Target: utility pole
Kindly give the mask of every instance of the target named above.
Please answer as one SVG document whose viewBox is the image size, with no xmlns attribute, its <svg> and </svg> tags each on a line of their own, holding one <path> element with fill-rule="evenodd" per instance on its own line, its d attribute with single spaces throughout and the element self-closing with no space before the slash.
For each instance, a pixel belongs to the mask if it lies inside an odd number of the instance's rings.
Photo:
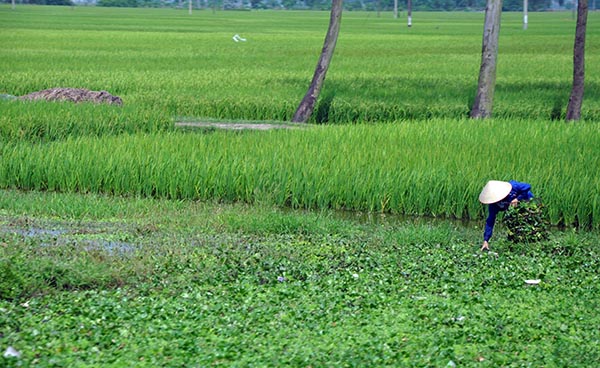
<svg viewBox="0 0 600 368">
<path fill-rule="evenodd" d="M 526 30 L 528 29 L 528 0 L 523 0 L 523 29 Z"/>
</svg>

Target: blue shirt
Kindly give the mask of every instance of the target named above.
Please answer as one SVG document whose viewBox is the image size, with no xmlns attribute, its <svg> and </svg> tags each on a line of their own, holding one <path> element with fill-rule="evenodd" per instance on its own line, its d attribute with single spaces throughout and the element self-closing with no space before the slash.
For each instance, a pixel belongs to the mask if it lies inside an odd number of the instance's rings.
<svg viewBox="0 0 600 368">
<path fill-rule="evenodd" d="M 531 185 L 527 183 L 512 180 L 508 182 L 513 186 L 510 192 L 505 198 L 498 202 L 489 204 L 488 211 L 488 215 L 485 226 L 484 235 L 484 240 L 487 241 L 492 237 L 493 230 L 498 212 L 507 210 L 512 200 L 516 199 L 520 201 L 524 201 L 529 200 L 534 197 L 533 193 L 531 191 Z"/>
</svg>

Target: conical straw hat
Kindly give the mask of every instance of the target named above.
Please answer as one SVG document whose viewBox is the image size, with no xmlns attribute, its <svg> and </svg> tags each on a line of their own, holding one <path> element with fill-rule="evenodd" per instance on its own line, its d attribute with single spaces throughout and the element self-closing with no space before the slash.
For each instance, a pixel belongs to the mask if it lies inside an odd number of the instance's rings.
<svg viewBox="0 0 600 368">
<path fill-rule="evenodd" d="M 484 187 L 482 191 L 479 196 L 479 201 L 484 204 L 489 204 L 497 202 L 503 199 L 511 192 L 512 186 L 509 182 L 490 180 Z"/>
</svg>

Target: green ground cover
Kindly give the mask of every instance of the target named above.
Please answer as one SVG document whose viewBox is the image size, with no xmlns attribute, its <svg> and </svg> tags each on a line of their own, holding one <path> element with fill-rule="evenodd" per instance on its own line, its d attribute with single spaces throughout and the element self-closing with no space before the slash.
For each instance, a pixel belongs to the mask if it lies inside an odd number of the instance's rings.
<svg viewBox="0 0 600 368">
<path fill-rule="evenodd" d="M 4 6 L 0 6 L 0 94 L 20 95 L 50 87 L 76 87 L 108 91 L 123 98 L 124 107 L 0 101 L 0 353 L 10 345 L 22 353 L 19 359 L 0 358 L 0 365 L 19 366 L 453 366 L 598 366 L 598 233 L 582 231 L 600 226 L 599 130 L 597 13 L 589 14 L 586 98 L 582 124 L 561 123 L 569 92 L 574 22 L 569 13 L 530 14 L 530 30 L 522 32 L 519 13 L 503 15 L 495 119 L 481 123 L 465 119 L 476 89 L 483 13 L 416 13 L 410 30 L 389 14 L 345 12 L 337 51 L 313 122 L 335 123 L 302 129 L 255 132 L 175 129 L 174 121 L 203 119 L 288 121 L 308 85 L 327 26 L 327 12 L 188 12 L 171 9 L 119 9 Z M 532 245 L 511 245 L 499 223 L 490 254 L 478 252 L 484 209 L 475 199 L 487 179 L 514 179 L 531 182 L 552 223 L 579 229 L 553 232 L 548 240 Z M 389 213 L 429 216 L 427 221 L 389 219 Z M 468 225 L 433 221 L 431 217 L 479 220 Z M 366 214 L 370 221 L 342 218 L 331 210 L 345 210 L 351 217 Z M 237 32 L 249 41 L 236 43 L 230 38 Z M 526 279 L 541 279 L 538 286 L 526 286 Z"/>
<path fill-rule="evenodd" d="M 460 224 L 382 217 L 364 219 L 340 217 L 334 212 L 283 211 L 270 207 L 88 195 L 2 191 L 0 198 L 0 311 L 0 348 L 13 347 L 22 354 L 20 358 L 0 358 L 6 366 L 340 366 L 448 366 L 498 367 L 545 366 L 591 367 L 600 362 L 598 324 L 599 238 L 597 233 L 552 232 L 550 240 L 530 245 L 515 245 L 506 241 L 500 224 L 493 247 L 497 254 L 478 252 L 481 224 Z M 526 286 L 527 279 L 540 279 L 540 285 Z"/>
</svg>

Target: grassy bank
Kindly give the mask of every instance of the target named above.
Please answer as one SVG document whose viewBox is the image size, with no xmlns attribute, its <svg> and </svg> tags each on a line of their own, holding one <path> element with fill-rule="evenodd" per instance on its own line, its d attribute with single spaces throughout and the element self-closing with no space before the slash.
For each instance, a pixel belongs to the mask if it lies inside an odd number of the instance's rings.
<svg viewBox="0 0 600 368">
<path fill-rule="evenodd" d="M 598 237 L 597 233 L 555 232 L 548 241 L 528 246 L 505 242 L 500 225 L 492 249 L 499 254 L 478 253 L 481 227 L 378 218 L 366 222 L 339 218 L 333 213 L 282 212 L 269 207 L 48 193 L 2 191 L 0 199 L 0 292 L 0 348 L 13 347 L 22 353 L 21 358 L 1 358 L 4 365 L 49 366 L 158 366 L 282 366 L 445 366 L 451 361 L 460 366 L 515 366 L 532 365 L 588 367 L 599 361 L 598 346 Z M 526 279 L 541 279 L 539 286 L 526 286 Z"/>
</svg>

